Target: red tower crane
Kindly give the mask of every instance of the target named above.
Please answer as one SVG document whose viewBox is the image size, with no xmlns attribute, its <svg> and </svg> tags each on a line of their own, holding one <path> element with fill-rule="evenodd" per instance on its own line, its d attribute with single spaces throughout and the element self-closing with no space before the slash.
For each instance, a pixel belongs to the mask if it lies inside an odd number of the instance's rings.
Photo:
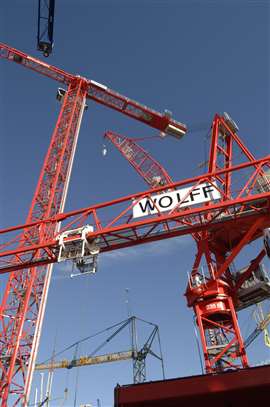
<svg viewBox="0 0 270 407">
<path fill-rule="evenodd" d="M 210 167 L 211 172 L 186 180 L 170 184 L 170 189 L 176 190 L 168 193 L 168 185 L 132 195 L 38 221 L 1 230 L 0 234 L 13 237 L 0 247 L 0 269 L 1 273 L 67 260 L 72 260 L 99 253 L 159 240 L 199 232 L 202 236 L 198 244 L 198 249 L 186 294 L 189 306 L 194 308 L 200 330 L 204 352 L 206 370 L 212 372 L 240 366 L 247 366 L 247 359 L 236 315 L 237 310 L 256 302 L 269 295 L 269 282 L 265 281 L 265 286 L 261 284 L 263 275 L 258 267 L 267 250 L 263 248 L 247 267 L 233 274 L 230 268 L 233 261 L 246 245 L 263 235 L 265 230 L 270 227 L 270 188 L 269 177 L 270 155 L 256 161 L 222 117 L 216 116 L 213 123 L 210 157 L 214 157 L 215 168 Z M 61 223 L 60 231 L 52 237 L 48 236 L 43 241 L 35 240 L 15 246 L 21 239 L 21 231 L 27 233 L 33 229 L 54 228 Z M 234 150 L 236 146 L 243 151 L 244 162 L 233 163 Z M 252 275 L 257 276 L 260 283 L 256 286 L 256 279 L 253 280 L 253 290 L 245 290 L 245 283 L 250 281 Z M 170 194 L 175 194 L 173 204 L 164 211 L 164 196 L 167 202 L 172 199 Z M 200 269 L 203 255 L 206 259 L 207 273 Z M 230 147 L 229 154 L 222 145 L 226 142 Z"/>
<path fill-rule="evenodd" d="M 264 247 L 247 267 L 234 274 L 230 269 L 234 260 L 246 245 L 263 235 L 265 230 L 270 227 L 270 184 L 269 179 L 270 155 L 256 161 L 224 117 L 216 116 L 213 122 L 209 172 L 200 176 L 170 184 L 170 190 L 176 190 L 168 193 L 168 186 L 164 186 L 75 211 L 31 223 L 1 230 L 0 234 L 6 234 L 7 242 L 0 247 L 0 272 L 4 273 L 28 267 L 47 264 L 69 259 L 73 260 L 99 252 L 104 252 L 167 238 L 200 232 L 201 237 L 186 294 L 189 306 L 194 308 L 201 334 L 206 370 L 212 372 L 240 366 L 247 366 L 247 359 L 236 315 L 236 311 L 269 296 L 269 283 L 260 270 L 260 263 L 266 253 Z M 16 246 L 21 237 L 20 231 L 38 229 L 45 225 L 50 228 L 61 222 L 61 227 L 58 234 L 41 242 L 35 241 L 20 247 Z M 243 162 L 234 162 L 236 148 L 242 152 Z M 199 267 L 204 256 L 206 260 L 207 272 Z M 173 200 L 172 205 L 164 209 L 164 203 Z M 247 281 L 249 288 L 244 289 Z M 169 194 L 175 194 L 174 200 Z M 106 213 L 110 213 L 109 222 Z M 12 236 L 8 242 L 8 235 Z"/>
<path fill-rule="evenodd" d="M 61 110 L 51 140 L 28 215 L 26 222 L 34 225 L 30 228 L 23 228 L 17 242 L 19 250 L 33 244 L 40 244 L 53 238 L 58 232 L 60 224 L 56 222 L 46 222 L 42 225 L 38 224 L 41 220 L 54 217 L 63 212 L 64 208 L 75 151 L 86 98 L 91 99 L 168 134 L 181 138 L 186 132 L 186 126 L 175 121 L 165 113 L 163 115 L 111 90 L 107 87 L 92 80 L 73 75 L 41 61 L 4 44 L 0 44 L 0 57 L 16 63 L 64 84 L 68 87 L 63 99 Z M 31 259 L 32 264 L 29 268 L 16 266 L 18 257 L 12 257 L 11 262 L 14 266 L 13 271 L 10 275 L 0 309 L 0 323 L 1 327 L 0 340 L 1 356 L 0 361 L 1 373 L 0 390 L 2 406 L 16 405 L 20 402 L 24 405 L 28 404 L 29 395 L 44 313 L 52 269 L 51 265 L 38 267 L 38 257 L 43 255 L 43 250 L 37 250 L 35 254 Z"/>
<path fill-rule="evenodd" d="M 22 386 L 14 387 L 16 371 L 21 373 L 23 380 L 30 356 L 23 350 L 31 347 L 26 330 L 21 329 L 18 336 L 13 340 L 11 326 L 15 330 L 23 317 L 31 321 L 31 313 L 26 310 L 25 297 L 30 305 L 37 296 L 37 287 L 30 292 L 22 282 L 27 281 L 27 288 L 38 267 L 66 260 L 85 261 L 85 265 L 100 253 L 182 235 L 199 233 L 198 247 L 186 292 L 188 304 L 195 312 L 202 342 L 206 371 L 213 372 L 249 366 L 237 319 L 237 311 L 268 296 L 270 283 L 260 266 L 263 258 L 269 250 L 267 243 L 269 234 L 264 232 L 270 227 L 270 155 L 256 160 L 239 138 L 235 124 L 227 115 L 222 116 L 216 115 L 213 121 L 208 173 L 181 181 L 67 213 L 45 213 L 39 218 L 30 217 L 27 224 L 0 230 L 6 241 L 0 247 L 0 273 L 11 272 L 9 282 L 13 280 L 15 285 L 11 286 L 16 304 L 1 308 L 3 350 L 17 350 L 15 360 L 8 351 L 1 359 L 2 377 L 2 405 L 7 405 L 7 395 L 17 389 L 18 399 L 24 399 Z M 264 236 L 266 244 L 247 266 L 235 272 L 232 263 L 248 244 Z M 89 93 L 89 81 L 74 76 L 71 82 L 76 81 L 87 86 L 86 97 Z M 14 369 L 9 382 L 5 379 L 5 373 L 9 373 L 11 360 Z M 51 188 L 42 188 L 43 198 L 51 199 L 51 193 L 45 194 Z M 25 64 L 25 56 L 19 55 L 19 63 Z M 240 151 L 242 160 L 236 159 Z M 18 270 L 31 269 L 31 273 Z M 50 180 L 51 171 L 45 178 Z M 41 200 L 36 201 L 41 208 Z M 8 58 L 14 60 L 14 54 Z M 84 106 L 81 102 L 81 112 Z"/>
<path fill-rule="evenodd" d="M 207 372 L 222 371 L 232 367 L 237 367 L 232 360 L 237 359 L 236 354 L 241 358 L 242 366 L 247 367 L 247 360 L 234 309 L 241 309 L 270 297 L 270 281 L 264 271 L 259 265 L 265 252 L 261 251 L 259 255 L 241 275 L 230 272 L 230 266 L 225 272 L 225 277 L 228 281 L 216 279 L 214 273 L 220 251 L 224 253 L 219 264 L 225 263 L 227 248 L 223 248 L 221 244 L 216 241 L 216 234 L 210 234 L 203 232 L 192 235 L 198 247 L 198 251 L 189 281 L 186 294 L 189 306 L 193 305 L 201 336 L 206 369 Z M 109 139 L 142 177 L 150 187 L 171 184 L 173 181 L 161 165 L 155 160 L 140 146 L 136 143 L 136 139 L 131 139 L 112 132 L 105 132 L 105 138 Z M 213 123 L 212 140 L 209 161 L 209 173 L 223 168 L 229 168 L 233 160 L 232 149 L 236 142 L 241 151 L 250 161 L 255 159 L 244 146 L 232 131 L 237 129 L 235 124 L 226 113 L 223 119 L 216 117 Z M 224 196 L 223 200 L 231 196 L 231 182 L 227 175 L 218 178 Z M 267 189 L 270 179 L 269 174 L 267 179 L 262 178 L 257 186 L 259 189 L 263 179 L 263 189 Z M 207 260 L 205 270 L 199 267 L 203 255 Z M 260 284 L 256 284 L 256 275 L 251 282 L 250 277 L 255 271 Z M 209 248 L 213 243 L 218 247 L 214 250 Z M 248 281 L 248 288 L 243 287 L 244 281 Z M 214 288 L 210 283 L 216 280 Z M 227 236 L 226 244 L 230 243 Z M 238 290 L 242 287 L 242 293 Z"/>
</svg>

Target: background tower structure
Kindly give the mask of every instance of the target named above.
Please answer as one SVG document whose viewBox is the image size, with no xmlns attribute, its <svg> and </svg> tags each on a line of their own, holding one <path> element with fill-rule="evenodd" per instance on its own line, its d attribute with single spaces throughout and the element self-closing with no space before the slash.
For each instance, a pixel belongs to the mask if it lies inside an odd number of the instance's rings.
<svg viewBox="0 0 270 407">
<path fill-rule="evenodd" d="M 55 221 L 38 225 L 38 222 L 48 218 L 53 218 L 64 210 L 65 203 L 79 131 L 85 104 L 86 97 L 160 130 L 169 132 L 176 137 L 181 137 L 186 131 L 185 126 L 167 117 L 121 95 L 111 90 L 104 85 L 65 72 L 4 44 L 0 44 L 0 57 L 16 63 L 68 86 L 62 97 L 62 106 L 41 172 L 26 222 L 34 226 L 30 228 L 23 229 L 16 240 L 18 250 L 25 246 L 38 245 L 45 241 L 52 239 L 59 231 L 60 223 Z M 0 309 L 0 349 L 1 353 L 0 364 L 1 371 L 0 394 L 2 406 L 22 404 L 27 405 L 29 398 L 32 379 L 42 326 L 53 264 L 37 268 L 36 258 L 45 254 L 46 250 L 36 250 L 35 256 L 31 256 L 32 266 L 26 269 L 22 267 L 15 267 L 9 278 Z M 18 257 L 14 256 L 11 260 L 13 264 L 17 263 Z"/>
</svg>

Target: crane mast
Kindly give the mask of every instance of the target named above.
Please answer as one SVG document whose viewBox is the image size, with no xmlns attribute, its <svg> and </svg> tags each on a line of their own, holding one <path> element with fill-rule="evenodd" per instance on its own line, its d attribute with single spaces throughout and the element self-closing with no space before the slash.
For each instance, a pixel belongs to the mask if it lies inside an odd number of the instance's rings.
<svg viewBox="0 0 270 407">
<path fill-rule="evenodd" d="M 2 405 L 6 405 L 9 393 L 19 393 L 23 385 L 26 399 L 28 399 L 32 377 L 42 324 L 51 273 L 51 266 L 38 268 L 33 268 L 19 272 L 14 271 L 10 274 L 5 293 L 1 306 L 1 313 L 0 317 L 2 330 L 1 335 L 1 366 L 2 370 L 1 385 Z M 83 82 L 78 79 L 69 85 L 44 163 L 26 222 L 31 222 L 53 216 L 63 211 L 79 132 L 80 125 L 85 103 L 86 89 Z M 58 226 L 54 224 L 39 228 L 35 227 L 21 233 L 20 245 L 28 244 L 32 242 L 40 242 L 45 238 L 52 237 L 57 231 Z M 15 381 L 20 366 L 26 384 Z"/>
<path fill-rule="evenodd" d="M 243 271 L 233 272 L 233 261 L 258 231 L 262 227 L 263 219 L 259 217 L 253 222 L 248 219 L 236 229 L 211 231 L 211 229 L 206 229 L 197 241 L 197 251 L 186 292 L 188 306 L 193 307 L 200 334 L 205 364 L 206 372 L 210 373 L 224 371 L 231 368 L 248 367 L 248 361 L 244 344 L 238 323 L 237 310 L 241 309 L 269 297 L 270 293 L 270 286 L 269 281 L 265 280 L 266 295 L 256 287 L 254 283 L 253 292 L 245 295 L 245 289 L 242 284 L 249 279 L 254 272 L 259 273 L 263 281 L 263 274 L 259 268 L 261 262 L 266 253 L 265 249 L 261 249 L 258 254 Z M 239 129 L 226 113 L 223 117 L 215 116 L 212 126 L 212 134 L 209 159 L 208 173 L 219 172 L 223 167 L 225 171 L 216 177 L 221 192 L 221 202 L 231 201 L 234 195 L 238 199 L 245 194 L 252 195 L 265 190 L 270 190 L 270 184 L 266 174 L 269 170 L 269 162 L 264 170 L 260 163 L 254 165 L 255 171 L 252 175 L 245 173 L 246 180 L 242 188 L 238 192 L 236 181 L 233 182 L 232 172 L 226 170 L 232 167 L 236 148 L 249 162 L 255 162 L 255 158 L 244 145 L 235 132 Z M 216 218 L 220 216 L 224 218 L 232 216 L 232 210 L 227 210 L 222 215 L 217 213 Z M 262 181 L 266 188 L 261 190 L 260 185 Z"/>
<path fill-rule="evenodd" d="M 32 224 L 32 228 L 23 228 L 17 241 L 17 247 L 20 252 L 25 246 L 40 245 L 44 242 L 52 239 L 59 232 L 60 223 L 56 221 L 39 224 L 40 221 L 53 218 L 63 211 L 82 117 L 85 106 L 85 99 L 89 98 L 95 101 L 151 126 L 163 132 L 167 132 L 179 138 L 185 134 L 186 129 L 185 125 L 175 121 L 165 114 L 163 115 L 111 90 L 105 86 L 92 80 L 69 74 L 62 70 L 52 66 L 4 44 L 0 43 L 0 57 L 16 63 L 66 85 L 67 89 L 56 125 L 27 218 L 26 223 Z M 0 348 L 1 352 L 0 363 L 1 370 L 0 393 L 2 406 L 22 404 L 27 406 L 29 399 L 32 379 L 42 326 L 53 263 L 38 264 L 38 258 L 45 253 L 39 248 L 31 258 L 32 266 L 16 267 L 18 256 L 12 256 L 11 263 L 15 266 L 10 274 L 0 309 Z"/>
</svg>

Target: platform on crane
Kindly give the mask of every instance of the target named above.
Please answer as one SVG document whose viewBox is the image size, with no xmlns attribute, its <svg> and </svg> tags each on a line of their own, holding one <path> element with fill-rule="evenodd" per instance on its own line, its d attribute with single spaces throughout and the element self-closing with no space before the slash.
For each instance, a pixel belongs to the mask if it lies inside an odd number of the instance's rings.
<svg viewBox="0 0 270 407">
<path fill-rule="evenodd" d="M 269 402 L 270 396 L 270 365 L 265 366 L 255 367 L 217 374 L 200 375 L 161 381 L 150 382 L 134 385 L 116 386 L 115 391 L 115 407 L 149 407 L 153 406 L 158 407 L 182 407 L 186 406 L 193 407 L 201 406 L 216 407 L 218 402 L 219 407 L 230 407 L 238 405 L 243 405 L 253 407 L 255 404 Z"/>
<path fill-rule="evenodd" d="M 237 306 L 237 311 L 245 308 L 251 305 L 256 304 L 266 299 L 270 298 L 270 279 L 263 264 L 259 264 L 255 271 L 251 274 L 250 278 L 246 279 L 238 291 L 238 300 L 239 302 Z M 236 278 L 239 277 L 246 271 L 248 267 L 236 272 Z"/>
</svg>

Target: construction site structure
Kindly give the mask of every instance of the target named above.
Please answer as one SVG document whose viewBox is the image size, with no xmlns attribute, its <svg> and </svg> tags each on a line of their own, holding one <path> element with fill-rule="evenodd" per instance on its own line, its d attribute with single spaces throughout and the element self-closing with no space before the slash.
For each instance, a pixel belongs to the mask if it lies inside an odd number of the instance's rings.
<svg viewBox="0 0 270 407">
<path fill-rule="evenodd" d="M 159 327 L 154 324 L 134 316 L 132 316 L 125 320 L 106 329 L 106 332 L 113 328 L 118 328 L 89 355 L 79 356 L 81 357 L 74 356 L 72 360 L 64 359 L 55 362 L 54 358 L 42 363 L 37 363 L 35 366 L 35 370 L 48 370 L 52 371 L 56 369 L 70 369 L 80 367 L 100 364 L 128 360 L 132 360 L 133 372 L 133 384 L 146 382 L 146 359 L 149 354 L 161 362 L 161 367 L 163 379 L 165 379 L 164 366 L 160 342 Z M 131 340 L 131 349 L 124 351 L 94 356 L 99 351 L 116 337 L 121 332 L 127 327 L 130 328 Z M 137 336 L 137 322 L 142 322 L 152 328 L 150 333 L 141 348 L 139 346 Z M 74 352 L 77 354 L 79 345 L 83 342 L 97 336 L 97 334 L 95 334 L 76 342 L 65 349 L 69 350 L 74 347 L 76 351 Z M 153 346 L 155 339 L 159 347 L 159 352 L 154 351 Z M 59 354 L 63 354 L 65 350 L 57 353 Z"/>
<path fill-rule="evenodd" d="M 36 364 L 35 370 L 47 370 L 64 369 L 62 368 L 70 369 L 76 367 L 88 366 L 111 362 L 115 362 L 132 359 L 134 355 L 132 351 L 125 351 L 121 352 L 116 352 L 97 356 L 93 357 L 87 356 L 82 356 L 77 359 L 73 360 L 69 360 L 65 359 L 45 364 Z"/>
<path fill-rule="evenodd" d="M 187 180 L 171 184 L 172 189 L 192 184 L 182 201 L 187 201 L 189 193 L 189 203 L 193 203 L 196 196 L 206 195 L 208 202 L 198 202 L 195 208 L 184 206 L 185 210 L 179 211 L 181 201 L 168 212 L 162 213 L 159 209 L 163 190 L 167 191 L 169 187 L 160 187 L 150 191 L 136 194 L 113 201 L 60 215 L 56 218 L 2 230 L 1 233 L 17 232 L 21 229 L 30 229 L 37 225 L 64 222 L 68 223 L 62 228 L 63 240 L 59 239 L 59 234 L 52 240 L 42 244 L 25 246 L 22 250 L 7 250 L 7 244 L 0 256 L 5 258 L 5 264 L 2 268 L 2 272 L 10 271 L 14 267 L 19 267 L 22 262 L 29 266 L 33 265 L 31 258 L 35 258 L 35 263 L 48 264 L 58 261 L 60 248 L 64 248 L 65 256 L 59 260 L 73 259 L 80 255 L 83 242 L 96 247 L 100 253 L 151 241 L 197 232 L 210 233 L 220 238 L 208 240 L 207 244 L 219 244 L 219 240 L 223 237 L 231 250 L 225 261 L 219 265 L 222 278 L 216 278 L 214 273 L 210 277 L 204 272 L 190 275 L 188 288 L 189 306 L 197 299 L 201 306 L 205 305 L 211 319 L 201 316 L 201 334 L 202 340 L 210 328 L 209 339 L 212 334 L 212 345 L 206 345 L 205 358 L 206 370 L 215 361 L 220 358 L 225 365 L 234 366 L 233 362 L 239 358 L 239 349 L 243 352 L 244 348 L 235 312 L 240 302 L 237 293 L 246 280 L 250 279 L 266 253 L 263 247 L 258 256 L 251 261 L 247 269 L 243 272 L 232 275 L 233 283 L 231 287 L 232 298 L 223 294 L 216 298 L 214 288 L 220 284 L 230 292 L 224 276 L 228 266 L 247 243 L 264 236 L 264 232 L 269 226 L 269 180 L 268 176 L 269 156 L 256 160 L 247 153 L 249 158 L 243 163 Z M 219 202 L 211 201 L 211 196 L 223 179 L 230 180 L 231 186 L 229 198 L 219 188 Z M 215 328 L 220 328 L 222 333 L 228 331 L 233 337 L 229 342 L 227 333 L 227 345 L 214 343 Z M 98 213 L 106 207 L 115 210 L 115 217 L 108 224 Z M 227 129 L 226 123 L 222 117 L 216 115 L 215 121 L 233 137 L 238 141 L 238 136 Z M 90 220 L 94 232 L 90 232 L 82 239 L 82 225 Z M 255 297 L 261 300 L 267 297 L 268 282 L 266 278 L 262 280 L 264 289 Z M 143 216 L 147 210 L 147 217 L 138 221 L 137 212 L 133 208 L 138 205 Z M 261 281 L 258 286 L 258 279 L 253 278 L 253 287 L 255 291 L 262 288 Z M 8 264 L 8 258 L 17 255 L 17 265 Z M 240 172 L 242 184 L 234 186 L 234 180 Z M 38 258 L 34 256 L 36 252 L 42 249 L 44 253 Z M 232 353 L 230 341 L 235 344 L 236 353 Z M 228 301 L 232 308 L 224 308 L 223 302 Z M 205 290 L 213 289 L 204 299 Z M 212 131 L 214 136 L 217 130 L 214 124 Z M 243 170 L 246 175 L 248 169 L 248 178 L 243 178 Z M 208 307 L 213 299 L 215 306 Z M 220 370 L 215 365 L 211 371 Z M 225 355 L 228 359 L 228 364 L 224 363 Z M 74 227 L 69 234 L 67 228 Z M 247 361 L 245 350 L 243 360 Z M 202 320 L 210 325 L 202 325 Z M 212 265 L 215 273 L 218 268 Z M 228 317 L 235 316 L 233 321 Z M 241 341 L 241 349 L 237 341 Z M 154 202 L 156 192 L 158 197 Z M 236 323 L 231 329 L 232 322 Z M 91 254 L 87 251 L 84 255 Z M 188 217 L 189 223 L 185 222 Z"/>
<path fill-rule="evenodd" d="M 168 115 L 160 115 L 117 94 L 102 85 L 66 73 L 6 46 L 0 44 L 0 56 L 40 72 L 68 85 L 56 128 L 26 224 L 0 230 L 6 241 L 0 248 L 0 273 L 11 272 L 1 309 L 1 333 L 2 405 L 6 407 L 9 394 L 16 395 L 17 400 L 27 403 L 36 352 L 45 306 L 51 268 L 36 269 L 64 260 L 81 261 L 94 258 L 93 262 L 86 260 L 85 269 L 92 267 L 100 253 L 183 235 L 196 234 L 197 253 L 189 277 L 186 293 L 188 306 L 194 310 L 201 339 L 206 372 L 213 373 L 248 367 L 248 361 L 237 318 L 238 310 L 269 297 L 269 280 L 260 266 L 268 251 L 268 240 L 270 224 L 270 155 L 256 160 L 239 138 L 237 126 L 228 115 L 215 115 L 212 125 L 208 172 L 202 175 L 177 182 L 67 213 L 62 213 L 72 161 L 81 117 L 85 107 L 85 98 L 88 97 L 159 129 L 181 137 L 186 130 L 184 126 L 175 122 Z M 262 243 L 259 253 L 243 267 L 234 270 L 234 262 L 246 246 L 259 238 Z M 235 160 L 241 152 L 242 161 Z M 22 378 L 19 382 L 16 378 L 17 374 Z"/>
<path fill-rule="evenodd" d="M 186 131 L 185 125 L 175 121 L 165 113 L 163 115 L 111 90 L 105 85 L 74 75 L 65 72 L 4 44 L 0 44 L 0 57 L 16 63 L 66 85 L 67 89 L 63 99 L 61 109 L 39 179 L 26 222 L 27 224 L 56 216 L 64 210 L 69 181 L 81 122 L 85 106 L 85 99 L 89 98 L 146 124 L 163 132 L 171 134 L 178 138 L 182 137 Z M 1 349 L 1 356 L 0 363 L 1 373 L 0 390 L 2 406 L 15 405 L 21 402 L 24 406 L 28 403 L 32 379 L 41 331 L 52 270 L 52 266 L 36 268 L 37 263 L 29 269 L 15 267 L 9 278 L 0 309 L 0 319 L 1 331 L 0 335 Z M 46 224 L 41 227 L 35 226 L 29 230 L 22 230 L 18 246 L 19 250 L 25 245 L 44 241 L 52 238 L 59 230 L 60 224 Z M 17 261 L 15 255 L 12 261 L 14 265 Z M 38 250 L 37 257 L 43 252 Z"/>
<path fill-rule="evenodd" d="M 174 182 L 162 165 L 158 162 L 143 148 L 136 142 L 147 139 L 147 137 L 135 138 L 132 139 L 116 133 L 109 131 L 105 133 L 104 138 L 110 140 L 112 143 L 122 155 L 135 169 L 137 173 L 141 176 L 150 187 L 154 187 L 160 185 L 166 185 Z M 250 278 L 246 279 L 237 293 L 238 297 L 238 301 L 237 312 L 254 304 L 258 305 L 253 314 L 256 316 L 256 327 L 248 336 L 244 342 L 245 349 L 251 345 L 261 333 L 265 332 L 265 342 L 269 347 L 268 342 L 269 342 L 267 328 L 270 322 L 270 313 L 264 316 L 261 303 L 264 299 L 269 298 L 270 280 L 269 276 L 263 264 L 259 264 L 257 268 L 252 273 Z M 264 244 L 268 257 L 270 257 L 268 238 L 269 240 L 269 232 L 267 228 L 264 233 Z M 259 182 L 260 188 L 267 190 L 267 184 L 260 179 Z M 244 273 L 247 269 L 247 267 L 237 272 L 236 277 Z M 196 242 L 200 237 L 197 233 L 192 235 Z"/>
</svg>

